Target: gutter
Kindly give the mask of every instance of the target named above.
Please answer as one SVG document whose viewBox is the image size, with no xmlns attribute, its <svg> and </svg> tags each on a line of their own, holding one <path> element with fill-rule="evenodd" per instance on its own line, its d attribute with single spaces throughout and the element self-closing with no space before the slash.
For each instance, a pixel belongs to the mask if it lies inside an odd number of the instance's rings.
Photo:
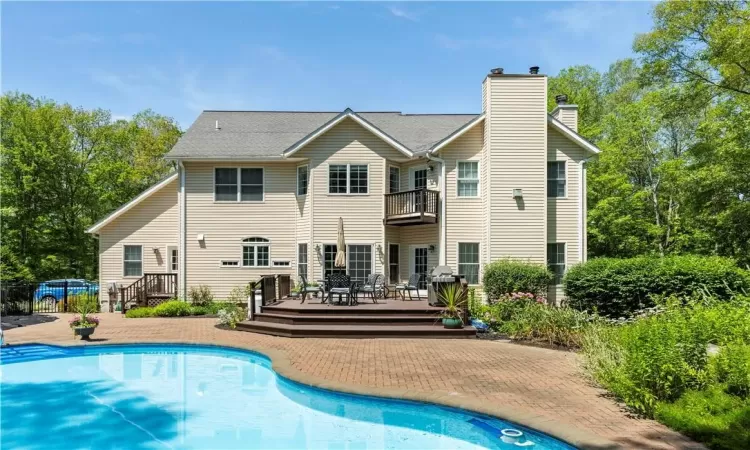
<svg viewBox="0 0 750 450">
<path fill-rule="evenodd" d="M 433 157 L 428 151 L 425 155 L 428 160 L 436 162 L 441 165 L 441 175 L 440 179 L 441 193 L 441 212 L 439 221 L 440 225 L 439 261 L 439 265 L 446 265 L 446 242 L 447 244 L 446 235 L 446 195 L 447 191 L 446 168 L 445 160 L 434 156 Z"/>
<path fill-rule="evenodd" d="M 179 274 L 180 280 L 179 285 L 179 289 L 182 299 L 186 301 L 187 297 L 186 282 L 186 210 L 186 191 L 185 187 L 186 181 L 186 171 L 182 160 L 178 160 L 180 188 L 179 223 Z"/>
</svg>

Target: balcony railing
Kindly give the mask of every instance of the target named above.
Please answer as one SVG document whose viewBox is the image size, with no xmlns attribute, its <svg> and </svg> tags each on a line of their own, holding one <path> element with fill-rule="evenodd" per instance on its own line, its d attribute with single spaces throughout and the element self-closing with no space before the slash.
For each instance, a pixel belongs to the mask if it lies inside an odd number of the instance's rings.
<svg viewBox="0 0 750 450">
<path fill-rule="evenodd" d="M 386 208 L 384 221 L 386 225 L 411 225 L 437 223 L 439 204 L 439 192 L 425 189 L 417 189 L 395 193 L 385 194 L 385 198 Z"/>
</svg>

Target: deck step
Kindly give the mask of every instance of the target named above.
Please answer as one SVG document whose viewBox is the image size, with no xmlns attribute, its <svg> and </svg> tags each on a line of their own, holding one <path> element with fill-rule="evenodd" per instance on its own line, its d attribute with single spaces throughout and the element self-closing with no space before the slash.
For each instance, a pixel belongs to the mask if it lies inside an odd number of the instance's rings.
<svg viewBox="0 0 750 450">
<path fill-rule="evenodd" d="M 446 339 L 465 338 L 475 338 L 476 331 L 472 326 L 461 329 L 446 329 L 439 323 L 432 325 L 384 325 L 372 326 L 350 325 L 294 325 L 254 321 L 245 321 L 237 324 L 237 330 L 287 337 L 328 338 L 336 337 L 341 338 L 440 338 Z"/>
<path fill-rule="evenodd" d="M 274 312 L 270 312 L 256 313 L 255 320 L 260 322 L 296 325 L 345 325 L 349 324 L 354 325 L 372 326 L 383 325 L 432 325 L 438 322 L 439 318 L 437 313 L 425 314 L 410 314 L 410 311 L 402 311 L 402 314 L 356 314 L 357 311 L 350 311 L 350 314 L 289 314 Z"/>
<path fill-rule="evenodd" d="M 402 304 L 360 304 L 356 306 L 334 305 L 322 304 L 306 305 L 303 307 L 285 302 L 272 306 L 263 306 L 261 310 L 265 313 L 269 313 L 291 315 L 340 315 L 347 316 L 378 315 L 382 316 L 393 315 L 418 315 L 437 316 L 442 310 L 442 308 L 428 306 L 426 302 L 419 302 L 415 301 L 411 303 L 407 301 Z"/>
</svg>

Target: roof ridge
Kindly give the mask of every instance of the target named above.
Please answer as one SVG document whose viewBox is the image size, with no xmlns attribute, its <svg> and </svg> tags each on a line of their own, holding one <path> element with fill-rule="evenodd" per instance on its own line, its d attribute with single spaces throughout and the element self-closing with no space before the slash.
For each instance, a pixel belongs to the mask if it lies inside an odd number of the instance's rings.
<svg viewBox="0 0 750 450">
<path fill-rule="evenodd" d="M 208 109 L 201 112 L 241 112 L 274 113 L 318 113 L 335 114 L 339 114 L 343 111 L 322 111 L 300 110 L 218 110 Z M 400 114 L 404 114 L 400 111 L 355 111 L 358 113 L 381 113 Z"/>
</svg>

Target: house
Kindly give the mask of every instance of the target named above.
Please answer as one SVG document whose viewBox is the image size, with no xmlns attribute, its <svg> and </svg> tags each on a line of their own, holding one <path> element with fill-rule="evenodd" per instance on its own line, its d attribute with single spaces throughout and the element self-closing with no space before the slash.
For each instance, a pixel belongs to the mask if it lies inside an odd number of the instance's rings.
<svg viewBox="0 0 750 450">
<path fill-rule="evenodd" d="M 586 162 L 600 150 L 577 133 L 578 108 L 558 96 L 559 104 L 549 115 L 546 109 L 547 77 L 538 73 L 506 74 L 496 68 L 482 81 L 482 111 L 477 114 L 406 114 L 395 112 L 204 111 L 165 157 L 175 162 L 178 170 L 87 230 L 99 236 L 100 283 L 117 282 L 128 286 L 146 273 L 176 273 L 181 297 L 193 286 L 209 285 L 217 298 L 224 298 L 232 288 L 269 273 L 304 274 L 311 280 L 323 278 L 334 269 L 339 218 L 343 219 L 347 248 L 347 272 L 361 281 L 372 271 L 385 274 L 390 284 L 407 279 L 411 273 L 427 273 L 436 265 L 449 265 L 475 284 L 481 281 L 483 264 L 508 256 L 549 264 L 560 277 L 566 268 L 586 259 L 585 196 Z M 551 298 L 560 300 L 560 286 L 551 288 Z"/>
</svg>

